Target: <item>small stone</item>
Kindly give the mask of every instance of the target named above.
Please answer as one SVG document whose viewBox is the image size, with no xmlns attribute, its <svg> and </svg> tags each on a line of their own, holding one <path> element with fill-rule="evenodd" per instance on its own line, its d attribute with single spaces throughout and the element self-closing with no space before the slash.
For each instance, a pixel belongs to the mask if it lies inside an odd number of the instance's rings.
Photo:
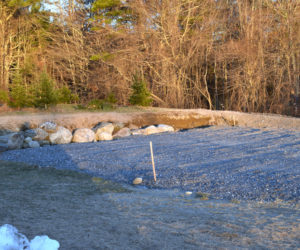
<svg viewBox="0 0 300 250">
<path fill-rule="evenodd" d="M 190 191 L 186 191 L 185 194 L 188 195 L 192 195 L 192 192 Z"/>
<path fill-rule="evenodd" d="M 96 137 L 96 140 L 99 141 L 103 141 L 112 140 L 113 138 L 111 134 L 106 132 L 101 132 L 103 133 L 98 133 Z"/>
<path fill-rule="evenodd" d="M 36 148 L 40 147 L 40 144 L 36 141 L 30 141 L 28 144 L 29 147 L 32 148 Z"/>
<path fill-rule="evenodd" d="M 133 182 L 134 185 L 138 185 L 142 183 L 143 179 L 140 177 L 138 177 L 134 179 Z"/>
</svg>

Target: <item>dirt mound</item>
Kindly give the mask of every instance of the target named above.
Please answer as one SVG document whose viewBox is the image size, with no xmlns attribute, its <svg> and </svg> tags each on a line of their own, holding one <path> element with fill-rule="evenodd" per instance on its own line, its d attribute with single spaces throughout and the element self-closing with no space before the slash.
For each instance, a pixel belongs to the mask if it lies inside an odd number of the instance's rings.
<svg viewBox="0 0 300 250">
<path fill-rule="evenodd" d="M 0 116 L 0 130 L 20 131 L 25 122 L 30 122 L 31 127 L 34 128 L 46 121 L 52 121 L 60 125 L 72 130 L 76 128 L 89 128 L 93 127 L 98 123 L 103 121 L 118 122 L 122 122 L 126 124 L 134 124 L 141 127 L 154 124 L 167 124 L 179 129 L 183 129 L 199 127 L 211 125 L 222 125 L 237 126 L 259 128 L 280 128 L 290 130 L 300 130 L 300 119 L 296 118 L 277 115 L 261 114 L 252 114 L 229 111 L 214 111 L 202 109 L 185 110 L 173 109 L 153 109 L 152 111 L 146 110 L 143 112 L 125 112 L 121 113 L 115 112 L 87 112 L 66 114 L 60 113 L 11 115 Z"/>
</svg>

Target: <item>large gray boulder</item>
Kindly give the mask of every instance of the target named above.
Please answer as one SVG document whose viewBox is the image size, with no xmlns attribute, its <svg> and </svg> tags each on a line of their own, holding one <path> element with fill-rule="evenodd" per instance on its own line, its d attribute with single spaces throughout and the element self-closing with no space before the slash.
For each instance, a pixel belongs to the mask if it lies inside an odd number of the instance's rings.
<svg viewBox="0 0 300 250">
<path fill-rule="evenodd" d="M 8 144 L 6 143 L 8 143 L 8 140 L 11 135 L 12 134 L 14 133 L 9 133 L 11 134 L 8 134 L 0 136 L 0 143 Z"/>
<path fill-rule="evenodd" d="M 9 138 L 7 144 L 9 149 L 18 149 L 22 148 L 24 139 L 24 137 L 23 133 L 12 133 Z"/>
<path fill-rule="evenodd" d="M 79 128 L 81 129 L 76 129 L 73 135 L 73 137 L 72 142 L 79 143 L 91 142 L 95 141 L 95 133 L 91 129 L 85 128 Z"/>
<path fill-rule="evenodd" d="M 49 133 L 48 133 L 44 130 L 40 128 L 38 128 L 34 129 L 34 130 L 36 134 L 33 138 L 32 136 L 32 139 L 38 141 L 45 140 L 49 138 Z"/>
<path fill-rule="evenodd" d="M 25 129 L 24 134 L 25 139 L 27 137 L 33 138 L 38 135 L 37 134 L 37 133 L 35 129 L 29 129 L 27 130 L 26 131 Z"/>
<path fill-rule="evenodd" d="M 67 129 L 61 126 L 60 125 L 57 129 L 57 132 L 53 133 L 49 136 L 49 139 L 52 144 L 67 144 L 71 142 L 72 138 L 72 133 Z"/>
<path fill-rule="evenodd" d="M 8 150 L 8 145 L 5 143 L 0 143 L 0 152 L 3 152 Z"/>
</svg>

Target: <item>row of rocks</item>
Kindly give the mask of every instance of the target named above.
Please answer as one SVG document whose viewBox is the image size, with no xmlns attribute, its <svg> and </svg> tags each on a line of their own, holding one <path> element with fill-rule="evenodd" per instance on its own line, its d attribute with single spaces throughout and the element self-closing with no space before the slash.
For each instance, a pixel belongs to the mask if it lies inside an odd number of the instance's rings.
<svg viewBox="0 0 300 250">
<path fill-rule="evenodd" d="M 30 148 L 57 144 L 80 143 L 111 140 L 129 136 L 132 135 L 147 135 L 165 132 L 173 132 L 174 128 L 168 125 L 160 124 L 156 126 L 152 125 L 144 128 L 138 128 L 137 126 L 131 125 L 127 127 L 122 123 L 101 122 L 91 129 L 87 128 L 80 128 L 76 129 L 72 132 L 68 129 L 62 126 L 58 126 L 55 122 L 48 121 L 43 123 L 38 128 L 31 129 L 29 123 L 27 123 L 23 131 L 12 133 L 10 133 L 0 136 L 0 152 L 13 149 Z"/>
</svg>

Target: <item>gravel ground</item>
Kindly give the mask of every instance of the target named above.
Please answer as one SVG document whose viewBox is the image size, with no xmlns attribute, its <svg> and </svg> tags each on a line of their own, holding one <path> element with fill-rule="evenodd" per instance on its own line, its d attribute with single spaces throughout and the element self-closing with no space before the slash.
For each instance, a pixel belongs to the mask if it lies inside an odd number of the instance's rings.
<svg viewBox="0 0 300 250">
<path fill-rule="evenodd" d="M 194 129 L 173 133 L 168 133 L 146 136 L 134 136 L 117 140 L 93 143 L 60 145 L 31 149 L 8 151 L 0 154 L 0 160 L 7 161 L 23 162 L 41 166 L 52 166 L 56 168 L 77 170 L 87 172 L 97 176 L 122 183 L 131 184 L 134 178 L 143 177 L 143 185 L 150 188 L 176 189 L 189 191 L 206 193 L 212 198 L 221 199 L 256 200 L 273 201 L 277 199 L 294 202 L 298 202 L 300 197 L 300 132 L 275 129 L 261 129 L 213 126 L 205 128 Z M 157 176 L 157 182 L 154 183 L 153 178 L 149 146 L 149 141 L 153 142 Z"/>
</svg>

